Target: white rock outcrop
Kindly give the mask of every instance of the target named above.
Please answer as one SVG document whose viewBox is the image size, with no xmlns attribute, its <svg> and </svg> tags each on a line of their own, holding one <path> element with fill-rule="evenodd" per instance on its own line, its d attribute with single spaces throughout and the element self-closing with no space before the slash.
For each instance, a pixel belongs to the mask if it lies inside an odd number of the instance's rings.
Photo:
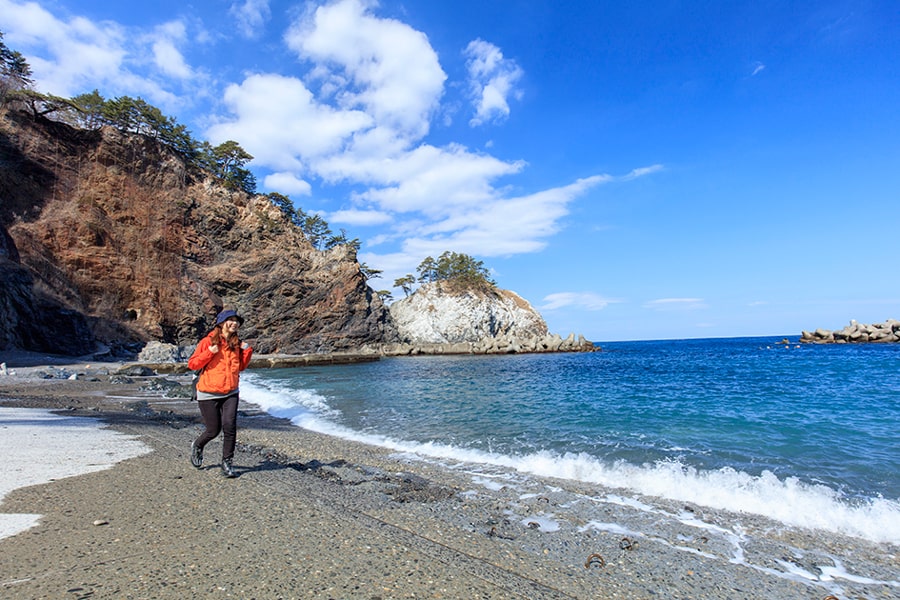
<svg viewBox="0 0 900 600">
<path fill-rule="evenodd" d="M 476 342 L 485 338 L 508 337 L 517 338 L 543 336 L 548 333 L 546 322 L 528 302 L 512 291 L 497 289 L 496 294 L 471 291 L 448 293 L 440 283 L 430 283 L 422 286 L 410 296 L 395 302 L 390 307 L 391 316 L 402 340 L 411 343 L 437 343 L 450 344 L 462 342 Z"/>
<path fill-rule="evenodd" d="M 549 333 L 546 322 L 528 301 L 512 291 L 497 289 L 492 292 L 470 291 L 450 292 L 440 283 L 427 283 L 407 298 L 394 302 L 389 308 L 392 320 L 402 341 L 398 344 L 384 344 L 380 352 L 391 355 L 406 354 L 428 354 L 550 352 L 593 351 L 594 345 L 582 337 L 571 334 L 565 339 L 558 335 Z"/>
</svg>

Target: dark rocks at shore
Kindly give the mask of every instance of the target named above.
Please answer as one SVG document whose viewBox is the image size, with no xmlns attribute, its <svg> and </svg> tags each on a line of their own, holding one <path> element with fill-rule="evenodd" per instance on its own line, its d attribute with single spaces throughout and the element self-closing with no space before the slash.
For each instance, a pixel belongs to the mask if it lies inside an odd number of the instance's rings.
<svg viewBox="0 0 900 600">
<path fill-rule="evenodd" d="M 379 360 L 379 355 L 368 353 L 339 353 L 329 353 L 294 355 L 262 355 L 251 359 L 248 369 L 266 369 L 289 368 L 308 366 L 348 364 Z M 140 363 L 140 367 L 148 369 L 157 374 L 184 374 L 190 372 L 186 362 L 151 362 L 147 363 Z"/>
<path fill-rule="evenodd" d="M 521 337 L 500 336 L 496 337 L 487 337 L 475 342 L 437 343 L 405 343 L 383 344 L 373 350 L 385 356 L 464 354 L 506 354 L 572 352 L 593 352 L 601 349 L 580 335 L 570 334 L 566 339 L 557 334 L 548 334 L 543 336 Z"/>
<path fill-rule="evenodd" d="M 300 354 L 254 354 L 249 369 L 268 369 L 360 363 L 379 360 L 383 357 L 473 354 L 477 355 L 502 354 L 577 352 L 591 352 L 602 350 L 580 335 L 571 334 L 565 338 L 555 334 L 530 338 L 486 338 L 478 342 L 442 343 L 396 343 L 364 346 L 355 351 Z M 30 372 L 30 376 L 45 379 L 93 380 L 100 376 L 114 383 L 134 383 L 132 378 L 151 379 L 163 375 L 184 375 L 190 372 L 186 362 L 193 350 L 193 346 L 178 346 L 154 341 L 147 344 L 137 357 L 124 361 L 109 361 L 106 356 L 84 355 L 77 357 L 42 354 L 24 351 L 0 351 L 0 377 L 14 376 L 23 368 Z M 76 369 L 68 368 L 78 363 L 87 363 Z M 165 390 L 161 390 L 166 397 L 174 395 Z"/>
<path fill-rule="evenodd" d="M 503 354 L 571 352 L 593 352 L 601 349 L 582 336 L 573 334 L 563 338 L 556 333 L 543 336 L 525 337 L 511 337 L 505 336 L 485 338 L 477 342 L 439 343 L 403 343 L 375 344 L 364 346 L 356 351 L 302 354 L 255 354 L 248 368 L 288 368 L 300 366 L 338 364 L 373 361 L 385 356 L 449 355 L 458 354 Z M 194 348 L 190 346 L 182 347 L 159 342 L 149 342 L 137 356 L 136 363 L 159 373 L 170 373 L 175 374 L 189 372 L 186 363 Z"/>
<path fill-rule="evenodd" d="M 849 325 L 840 330 L 833 331 L 819 328 L 812 332 L 803 331 L 800 339 L 801 343 L 813 343 L 824 344 L 833 343 L 837 344 L 852 343 L 900 343 L 900 321 L 889 319 L 884 322 L 872 324 L 861 324 L 852 319 Z"/>
<path fill-rule="evenodd" d="M 192 346 L 177 346 L 154 341 L 147 344 L 134 361 L 104 362 L 97 364 L 95 356 L 80 356 L 78 362 L 95 363 L 74 367 L 71 357 L 49 356 L 30 353 L 0 352 L 0 381 L 28 370 L 28 378 L 47 380 L 103 381 L 120 385 L 137 384 L 142 392 L 155 393 L 164 398 L 190 398 L 191 386 L 181 377 L 191 373 L 186 362 L 193 350 Z M 466 354 L 472 355 L 571 352 L 593 352 L 601 349 L 581 336 L 571 334 L 566 338 L 553 334 L 531 338 L 486 338 L 478 342 L 442 343 L 398 343 L 366 346 L 356 351 L 300 354 L 255 354 L 251 360 L 248 369 L 270 369 L 349 364 L 377 361 L 384 357 L 459 355 Z M 18 364 L 26 369 L 11 368 L 5 360 L 9 354 L 13 365 Z M 25 360 L 17 360 L 14 355 L 26 355 Z M 55 363 L 69 365 L 65 367 L 49 366 Z"/>
</svg>

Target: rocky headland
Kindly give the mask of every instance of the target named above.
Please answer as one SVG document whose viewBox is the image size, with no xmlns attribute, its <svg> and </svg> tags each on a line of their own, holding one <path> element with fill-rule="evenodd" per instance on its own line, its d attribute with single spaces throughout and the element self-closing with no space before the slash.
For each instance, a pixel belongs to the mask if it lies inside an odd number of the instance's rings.
<svg viewBox="0 0 900 600">
<path fill-rule="evenodd" d="M 389 310 L 400 340 L 396 343 L 381 344 L 379 351 L 386 355 L 431 354 L 491 354 L 549 352 L 594 351 L 595 345 L 582 337 L 571 334 L 566 338 L 549 333 L 547 323 L 529 302 L 514 292 L 502 289 L 454 291 L 441 281 L 422 285 L 412 295 L 391 304 Z"/>
<path fill-rule="evenodd" d="M 170 148 L 147 135 L 123 132 L 109 125 L 90 131 L 8 108 L 0 109 L 0 308 L 0 350 L 20 350 L 105 360 L 131 360 L 152 341 L 177 350 L 176 360 L 207 331 L 216 313 L 225 305 L 248 317 L 242 334 L 261 355 L 299 355 L 328 353 L 399 354 L 496 353 L 594 350 L 584 337 L 551 335 L 540 315 L 522 297 L 498 288 L 489 293 L 450 292 L 427 285 L 389 308 L 370 286 L 352 243 L 341 243 L 324 250 L 317 248 L 285 212 L 268 197 L 229 188 Z"/>
<path fill-rule="evenodd" d="M 837 344 L 852 343 L 895 343 L 900 342 L 900 321 L 889 319 L 884 322 L 872 324 L 861 324 L 854 320 L 847 326 L 839 330 L 828 330 L 819 328 L 814 331 L 803 331 L 799 342 L 823 344 L 833 343 Z"/>
</svg>

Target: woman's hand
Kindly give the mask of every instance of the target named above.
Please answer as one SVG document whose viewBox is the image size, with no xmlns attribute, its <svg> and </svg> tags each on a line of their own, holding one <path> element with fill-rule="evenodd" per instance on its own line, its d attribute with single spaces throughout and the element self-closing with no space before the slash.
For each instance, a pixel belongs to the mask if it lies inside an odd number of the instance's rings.
<svg viewBox="0 0 900 600">
<path fill-rule="evenodd" d="M 247 342 L 243 342 L 241 345 L 241 348 L 244 350 L 248 349 L 250 347 L 248 343 Z"/>
<path fill-rule="evenodd" d="M 218 353 L 219 349 L 219 348 L 218 344 L 214 344 L 209 346 L 209 351 L 214 354 Z"/>
</svg>

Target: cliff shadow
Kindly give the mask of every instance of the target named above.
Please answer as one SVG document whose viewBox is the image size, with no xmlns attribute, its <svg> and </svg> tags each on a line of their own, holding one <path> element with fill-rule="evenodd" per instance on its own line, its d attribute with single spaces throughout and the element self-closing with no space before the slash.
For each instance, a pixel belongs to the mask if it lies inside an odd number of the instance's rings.
<svg viewBox="0 0 900 600">
<path fill-rule="evenodd" d="M 7 132 L 0 129 L 0 225 L 7 227 L 13 223 L 16 217 L 21 217 L 27 220 L 35 218 L 41 212 L 57 182 L 57 176 L 53 171 L 37 161 L 25 155 L 13 142 Z"/>
</svg>

